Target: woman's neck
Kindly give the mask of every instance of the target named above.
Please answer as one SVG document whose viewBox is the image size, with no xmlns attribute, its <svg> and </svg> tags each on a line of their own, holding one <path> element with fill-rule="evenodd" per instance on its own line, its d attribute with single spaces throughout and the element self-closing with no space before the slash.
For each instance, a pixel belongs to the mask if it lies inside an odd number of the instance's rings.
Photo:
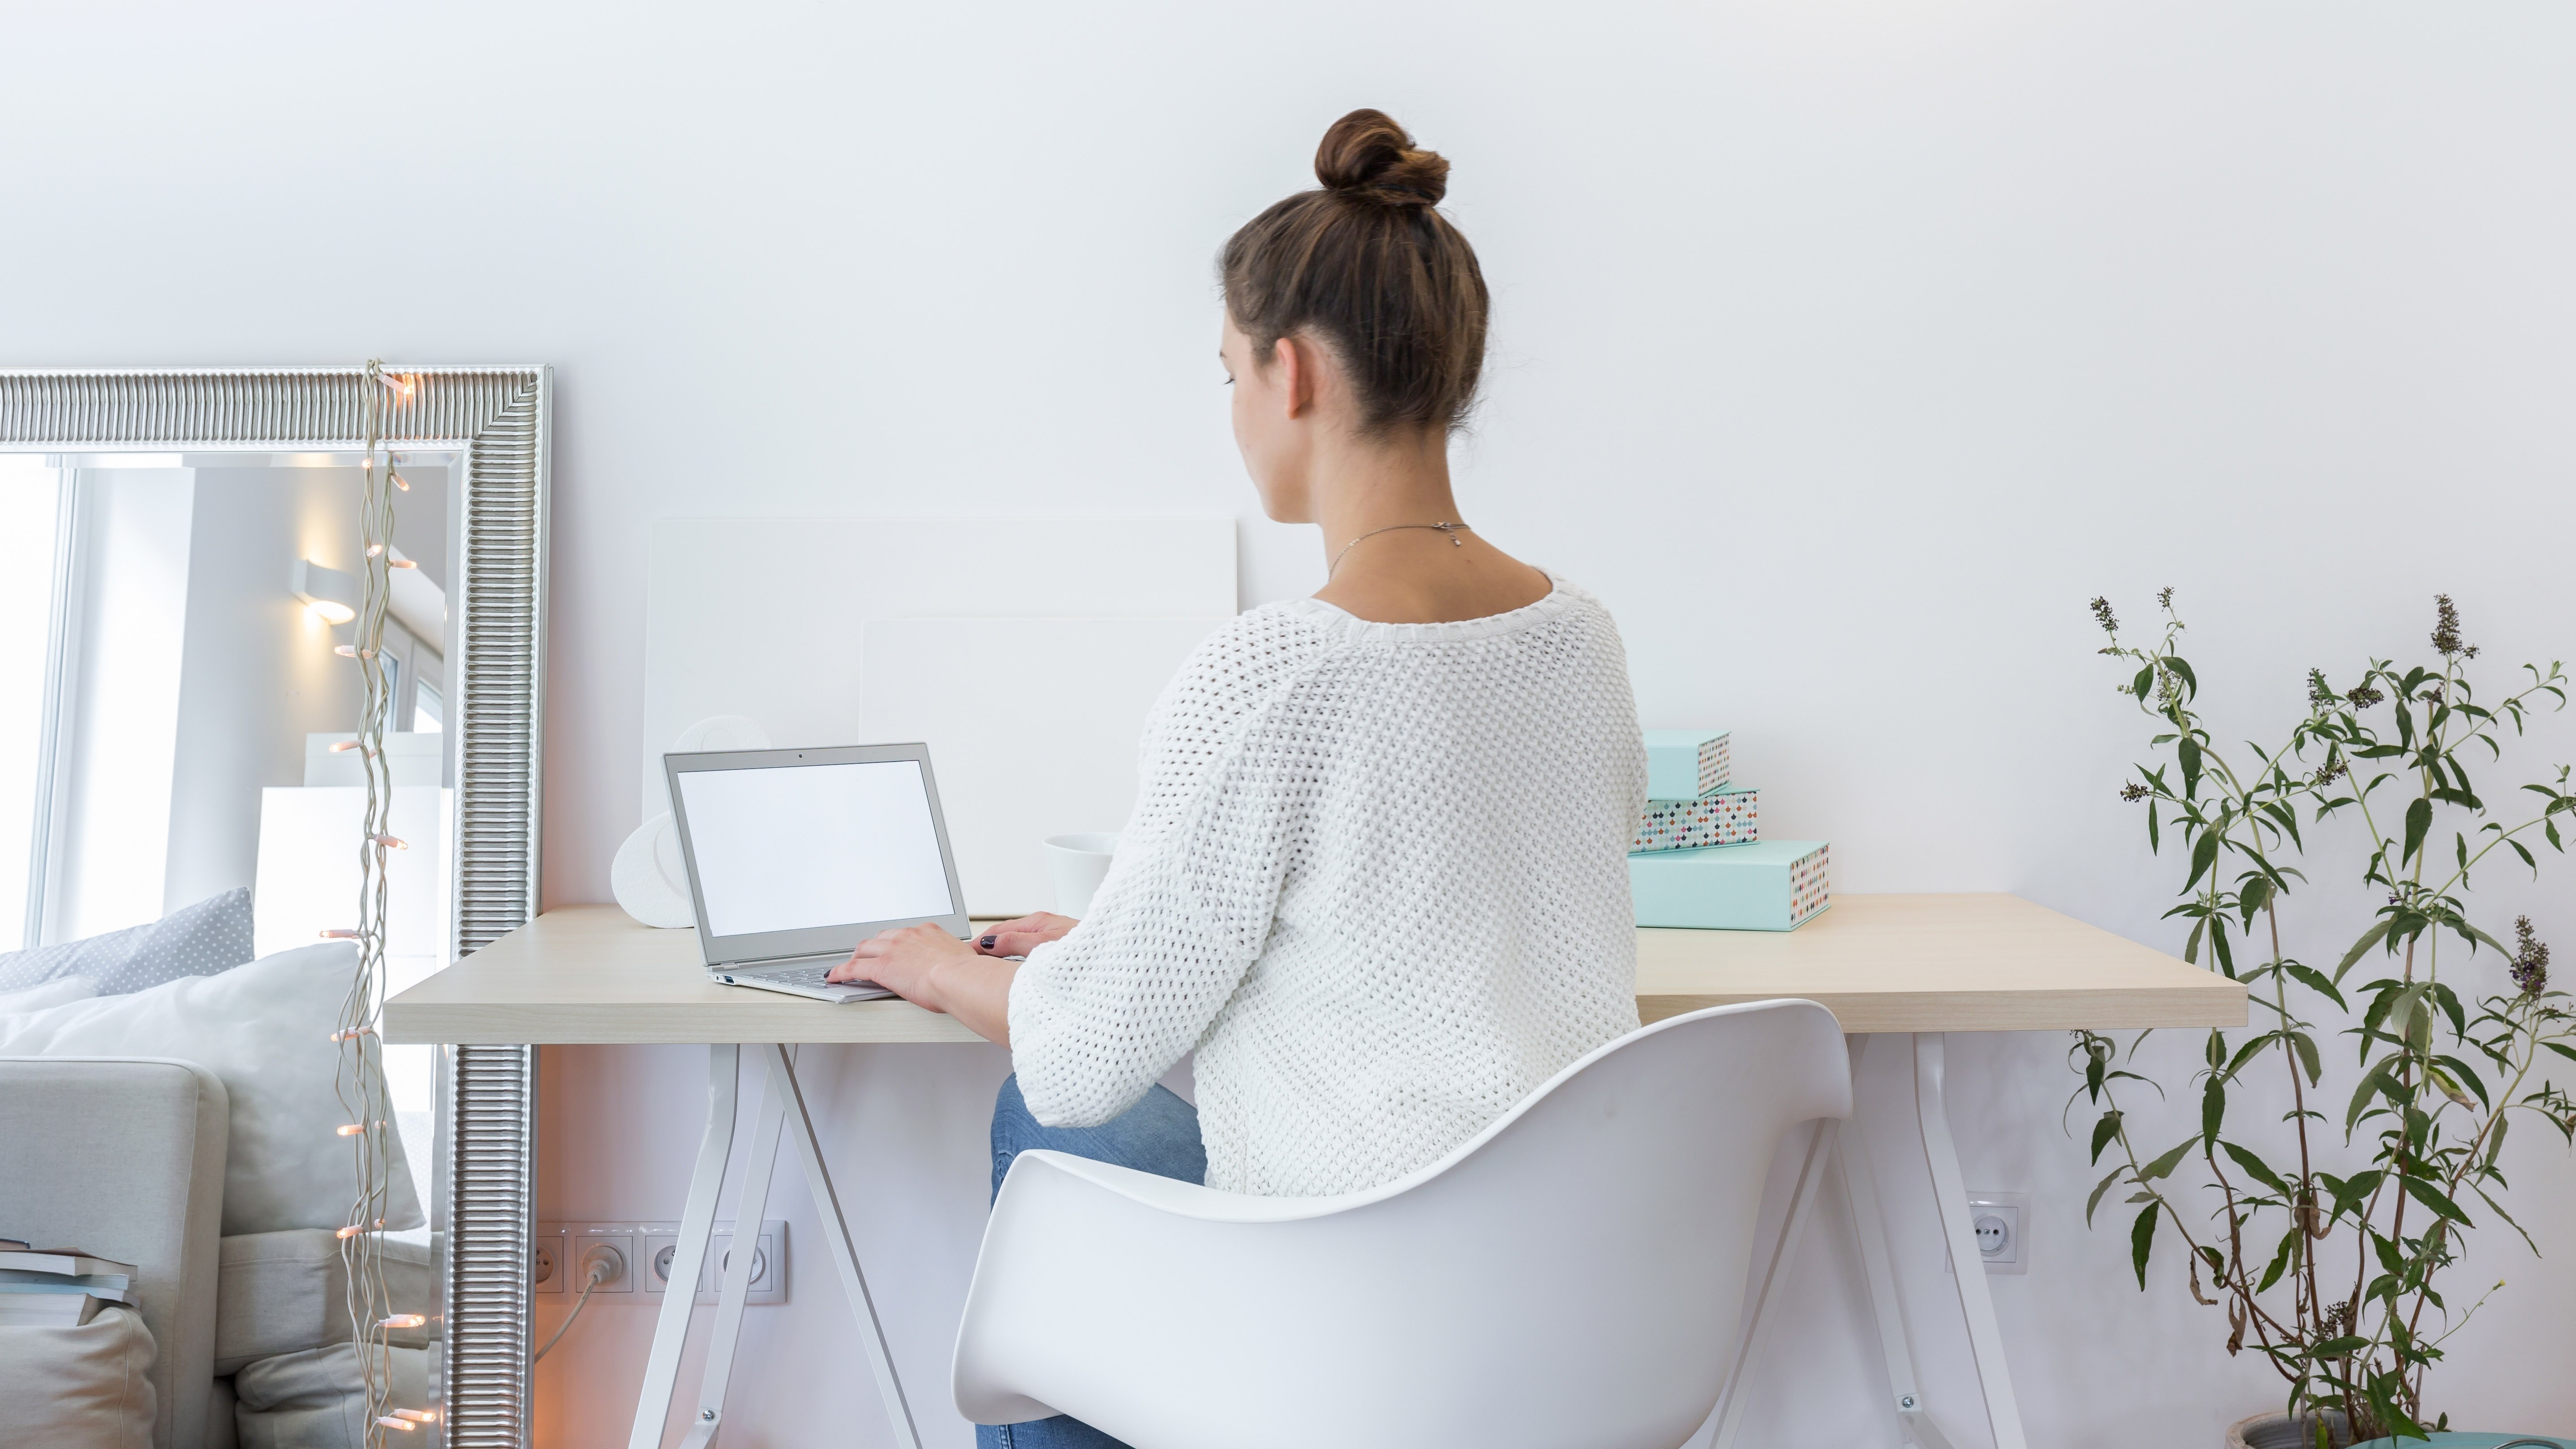
<svg viewBox="0 0 2576 1449">
<path fill-rule="evenodd" d="M 1513 559 L 1465 524 L 1451 490 L 1445 431 L 1425 430 L 1393 439 L 1336 449 L 1338 455 L 1319 459 L 1313 499 L 1326 551 L 1329 579 L 1315 597 L 1363 619 L 1380 622 L 1449 622 L 1507 612 L 1542 599 L 1554 587 L 1545 574 Z M 1442 523 L 1461 525 L 1453 531 L 1430 527 Z"/>
</svg>

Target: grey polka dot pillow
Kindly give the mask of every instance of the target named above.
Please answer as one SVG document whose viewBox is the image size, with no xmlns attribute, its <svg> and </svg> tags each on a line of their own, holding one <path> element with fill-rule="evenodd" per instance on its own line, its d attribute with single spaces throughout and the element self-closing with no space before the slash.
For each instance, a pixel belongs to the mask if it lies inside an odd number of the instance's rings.
<svg viewBox="0 0 2576 1449">
<path fill-rule="evenodd" d="M 101 996 L 137 992 L 180 977 L 213 975 L 253 960 L 253 916 L 251 888 L 241 887 L 176 910 L 157 922 L 38 948 L 0 954 L 0 992 L 18 991 L 72 975 L 91 979 Z"/>
</svg>

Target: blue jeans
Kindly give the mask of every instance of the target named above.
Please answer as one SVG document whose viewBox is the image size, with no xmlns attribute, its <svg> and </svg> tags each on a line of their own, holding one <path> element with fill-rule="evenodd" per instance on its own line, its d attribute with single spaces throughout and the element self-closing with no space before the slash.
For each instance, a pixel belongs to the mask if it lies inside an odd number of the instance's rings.
<svg viewBox="0 0 2576 1449">
<path fill-rule="evenodd" d="M 1029 1111 L 1014 1076 L 1005 1081 L 998 1096 L 991 1131 L 993 1158 L 992 1191 L 996 1197 L 1015 1157 L 1026 1149 L 1050 1149 L 1196 1184 L 1204 1182 L 1206 1161 L 1195 1108 L 1159 1084 L 1125 1113 L 1095 1128 L 1058 1128 L 1041 1125 Z M 978 1449 L 1126 1449 L 1122 1442 L 1067 1415 L 1014 1424 L 977 1426 Z"/>
</svg>

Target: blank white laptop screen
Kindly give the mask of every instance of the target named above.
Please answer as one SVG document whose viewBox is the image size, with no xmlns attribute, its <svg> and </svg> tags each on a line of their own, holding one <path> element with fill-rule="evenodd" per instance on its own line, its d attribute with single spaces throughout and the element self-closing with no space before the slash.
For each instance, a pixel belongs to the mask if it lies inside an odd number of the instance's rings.
<svg viewBox="0 0 2576 1449">
<path fill-rule="evenodd" d="M 953 914 L 954 910 L 920 763 L 899 761 L 685 772 L 678 776 L 709 927 L 718 937 Z"/>
</svg>

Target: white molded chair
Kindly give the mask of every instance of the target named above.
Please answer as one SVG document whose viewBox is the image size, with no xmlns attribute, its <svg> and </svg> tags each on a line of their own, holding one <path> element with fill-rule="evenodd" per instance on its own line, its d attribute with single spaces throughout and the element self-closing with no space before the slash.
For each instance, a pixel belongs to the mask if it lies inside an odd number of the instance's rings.
<svg viewBox="0 0 2576 1449">
<path fill-rule="evenodd" d="M 1833 1016 L 1811 1001 L 1773 1001 L 1715 1008 L 1661 1021 L 1583 1057 L 1441 1161 L 1370 1191 L 1315 1199 L 1230 1194 L 1046 1150 L 1019 1155 L 994 1206 L 961 1326 L 952 1374 L 955 1403 L 971 1421 L 1005 1424 L 1067 1413 L 1141 1449 L 1676 1449 L 1711 1414 L 1735 1339 L 1766 1173 L 1781 1135 L 1796 1123 L 1850 1114 L 1849 1059 Z"/>
</svg>

